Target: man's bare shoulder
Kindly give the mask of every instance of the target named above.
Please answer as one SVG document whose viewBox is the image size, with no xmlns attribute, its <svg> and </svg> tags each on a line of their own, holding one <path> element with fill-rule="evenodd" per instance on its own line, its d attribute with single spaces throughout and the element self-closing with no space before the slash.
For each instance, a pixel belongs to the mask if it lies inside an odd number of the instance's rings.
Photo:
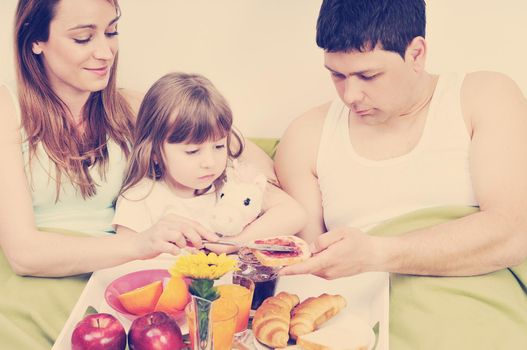
<svg viewBox="0 0 527 350">
<path fill-rule="evenodd" d="M 289 126 L 285 132 L 280 142 L 275 159 L 275 168 L 278 171 L 285 168 L 300 170 L 308 167 L 313 174 L 315 171 L 315 165 L 317 152 L 320 142 L 323 124 L 331 102 L 329 102 L 308 111 L 294 120 Z"/>
<path fill-rule="evenodd" d="M 330 106 L 332 102 L 328 102 L 313 108 L 309 110 L 292 121 L 286 130 L 284 137 L 292 137 L 295 135 L 301 135 L 305 138 L 315 137 L 321 133 L 322 127 Z"/>
<path fill-rule="evenodd" d="M 470 116 L 489 115 L 491 111 L 502 110 L 513 105 L 525 103 L 525 98 L 515 81 L 508 76 L 502 73 L 486 71 L 478 71 L 467 74 L 463 83 L 462 90 L 462 101 L 463 109 L 468 112 Z"/>
<path fill-rule="evenodd" d="M 467 98 L 492 98 L 485 101 L 492 102 L 494 98 L 507 95 L 513 92 L 517 93 L 519 92 L 519 88 L 515 81 L 505 74 L 497 72 L 485 71 L 478 71 L 467 74 L 463 83 L 462 92 Z"/>
</svg>

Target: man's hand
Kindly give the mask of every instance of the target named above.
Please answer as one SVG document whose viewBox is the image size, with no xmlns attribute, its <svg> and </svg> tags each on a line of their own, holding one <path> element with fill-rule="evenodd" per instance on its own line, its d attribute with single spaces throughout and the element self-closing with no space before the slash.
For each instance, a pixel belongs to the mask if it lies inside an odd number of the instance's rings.
<svg viewBox="0 0 527 350">
<path fill-rule="evenodd" d="M 313 254 L 312 257 L 304 262 L 285 267 L 280 271 L 280 275 L 312 274 L 326 279 L 333 279 L 345 276 L 352 276 L 364 272 L 373 270 L 373 241 L 376 237 L 370 236 L 355 228 L 339 228 L 320 235 L 310 247 Z"/>
</svg>

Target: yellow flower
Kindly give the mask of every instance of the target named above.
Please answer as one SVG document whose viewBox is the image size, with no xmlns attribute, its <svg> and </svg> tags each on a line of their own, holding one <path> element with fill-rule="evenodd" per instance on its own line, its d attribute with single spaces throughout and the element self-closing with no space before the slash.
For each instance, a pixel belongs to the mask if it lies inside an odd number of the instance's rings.
<svg viewBox="0 0 527 350">
<path fill-rule="evenodd" d="M 228 272 L 236 270 L 236 260 L 230 257 L 228 257 L 223 253 L 218 256 L 218 255 L 212 252 L 207 255 L 201 251 L 196 254 L 180 256 L 175 263 L 169 270 L 172 275 L 180 275 L 194 279 L 207 279 L 214 280 L 219 278 Z"/>
</svg>

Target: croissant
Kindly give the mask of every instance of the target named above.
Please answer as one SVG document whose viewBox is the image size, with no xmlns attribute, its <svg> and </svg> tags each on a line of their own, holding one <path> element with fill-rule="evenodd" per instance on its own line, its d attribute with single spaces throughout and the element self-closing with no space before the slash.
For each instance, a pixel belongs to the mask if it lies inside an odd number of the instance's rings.
<svg viewBox="0 0 527 350">
<path fill-rule="evenodd" d="M 255 312 L 252 324 L 253 335 L 262 343 L 274 348 L 279 347 L 286 347 L 289 339 L 289 326 L 291 318 L 290 315 L 291 310 L 299 303 L 299 299 L 297 295 L 291 294 L 285 292 L 281 292 L 275 296 L 267 298 Z"/>
<path fill-rule="evenodd" d="M 297 339 L 298 336 L 306 334 L 318 329 L 320 325 L 334 316 L 341 310 L 346 307 L 346 300 L 340 295 L 330 295 L 325 293 L 317 297 L 309 297 L 293 309 L 292 313 L 289 333 L 290 332 L 292 339 Z"/>
</svg>

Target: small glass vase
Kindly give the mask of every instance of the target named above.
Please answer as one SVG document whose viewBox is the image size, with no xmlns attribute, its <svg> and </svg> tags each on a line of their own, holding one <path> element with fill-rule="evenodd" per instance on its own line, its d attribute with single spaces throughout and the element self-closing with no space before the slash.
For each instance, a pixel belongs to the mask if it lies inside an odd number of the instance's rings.
<svg viewBox="0 0 527 350">
<path fill-rule="evenodd" d="M 191 338 L 192 350 L 210 350 L 214 349 L 213 343 L 212 314 L 212 302 L 206 299 L 201 298 L 197 296 L 191 295 L 191 301 L 188 305 L 189 309 L 187 312 L 187 318 L 189 326 L 189 334 Z"/>
</svg>

